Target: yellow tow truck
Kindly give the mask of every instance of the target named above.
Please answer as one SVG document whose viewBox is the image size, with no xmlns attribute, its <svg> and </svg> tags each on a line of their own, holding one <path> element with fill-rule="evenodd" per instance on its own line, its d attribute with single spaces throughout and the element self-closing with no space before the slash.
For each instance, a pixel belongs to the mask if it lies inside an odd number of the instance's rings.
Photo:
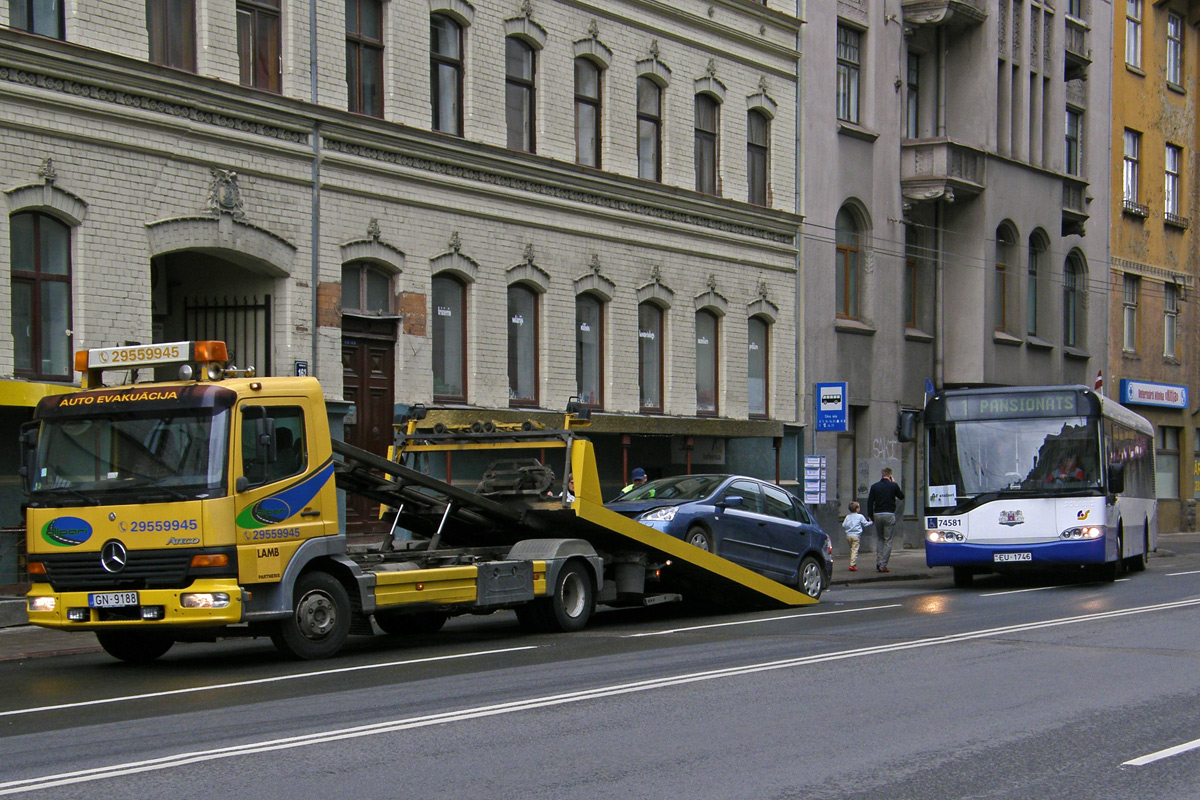
<svg viewBox="0 0 1200 800">
<path fill-rule="evenodd" d="M 514 609 L 524 628 L 573 632 L 586 625 L 596 605 L 644 605 L 696 596 L 741 607 L 786 607 L 815 602 L 814 598 L 604 508 L 592 445 L 578 434 L 570 414 L 560 431 L 420 432 L 413 419 L 402 429 L 392 458 L 378 456 L 332 439 L 322 389 L 314 377 L 260 377 L 228 367 L 224 342 L 198 341 L 84 350 L 75 354 L 83 389 L 42 399 L 21 436 L 22 469 L 27 487 L 28 618 L 31 623 L 58 630 L 95 632 L 103 649 L 118 659 L 143 663 L 162 656 L 176 641 L 212 641 L 221 636 L 269 636 L 281 652 L 301 660 L 333 656 L 351 634 L 433 632 L 452 615 Z M 545 473 L 527 461 L 486 475 L 475 491 L 439 480 L 406 464 L 416 452 L 515 450 L 562 453 L 563 483 L 574 477 L 575 496 L 548 496 Z M 339 515 L 338 488 L 379 501 L 393 527 L 374 547 L 349 546 Z M 105 386 L 102 374 L 114 370 L 145 371 L 177 365 L 180 380 Z"/>
</svg>

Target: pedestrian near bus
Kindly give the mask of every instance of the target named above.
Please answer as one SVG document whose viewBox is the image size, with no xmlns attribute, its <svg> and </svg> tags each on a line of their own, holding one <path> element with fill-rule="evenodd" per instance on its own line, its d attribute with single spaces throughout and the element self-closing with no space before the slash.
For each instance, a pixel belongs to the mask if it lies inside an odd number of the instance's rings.
<svg viewBox="0 0 1200 800">
<path fill-rule="evenodd" d="M 892 541 L 896 518 L 897 500 L 903 500 L 905 496 L 900 486 L 894 481 L 892 469 L 885 467 L 882 471 L 880 480 L 871 486 L 868 493 L 866 518 L 875 525 L 878 544 L 876 554 L 877 572 L 889 572 L 888 565 L 892 548 Z"/>
<path fill-rule="evenodd" d="M 849 571 L 857 571 L 856 565 L 859 552 L 861 537 L 864 527 L 869 524 L 865 516 L 859 513 L 860 505 L 857 501 L 850 501 L 848 508 L 850 513 L 844 519 L 842 525 L 850 549 L 849 566 Z"/>
</svg>

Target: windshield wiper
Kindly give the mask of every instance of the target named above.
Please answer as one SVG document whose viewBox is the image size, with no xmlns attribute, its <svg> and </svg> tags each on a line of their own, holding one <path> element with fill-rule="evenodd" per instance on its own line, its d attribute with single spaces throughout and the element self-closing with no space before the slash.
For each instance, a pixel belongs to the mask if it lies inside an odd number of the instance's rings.
<svg viewBox="0 0 1200 800">
<path fill-rule="evenodd" d="M 187 495 L 171 487 L 156 482 L 152 479 L 147 479 L 144 481 L 136 481 L 130 484 L 126 487 L 145 491 L 145 490 L 158 491 L 166 494 L 174 499 L 183 500 L 189 499 Z"/>
<path fill-rule="evenodd" d="M 88 505 L 100 505 L 100 500 L 77 489 L 65 486 L 51 487 L 35 490 L 33 494 L 72 495 L 82 500 Z"/>
</svg>

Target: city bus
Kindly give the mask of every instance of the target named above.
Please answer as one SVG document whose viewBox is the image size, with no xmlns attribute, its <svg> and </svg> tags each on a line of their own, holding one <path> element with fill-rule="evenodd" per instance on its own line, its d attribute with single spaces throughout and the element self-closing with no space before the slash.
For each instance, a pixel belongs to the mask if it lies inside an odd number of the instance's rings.
<svg viewBox="0 0 1200 800">
<path fill-rule="evenodd" d="M 1105 580 L 1115 580 L 1123 570 L 1141 571 L 1158 542 L 1153 428 L 1144 418 L 1084 386 L 1039 386 L 948 390 L 931 397 L 924 410 L 927 493 L 925 506 L 926 556 L 928 566 L 951 566 L 956 586 L 970 586 L 975 574 L 1042 567 L 1087 568 Z"/>
</svg>

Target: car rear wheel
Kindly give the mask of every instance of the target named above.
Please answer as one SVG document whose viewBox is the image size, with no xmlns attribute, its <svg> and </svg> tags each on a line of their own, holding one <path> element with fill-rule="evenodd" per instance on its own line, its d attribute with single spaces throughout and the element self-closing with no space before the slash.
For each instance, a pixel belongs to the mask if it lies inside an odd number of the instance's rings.
<svg viewBox="0 0 1200 800">
<path fill-rule="evenodd" d="M 687 534 L 686 541 L 696 547 L 707 552 L 714 552 L 712 538 L 710 534 L 703 528 L 697 526 L 690 529 Z"/>
<path fill-rule="evenodd" d="M 818 561 L 813 556 L 807 556 L 800 562 L 797 589 L 813 599 L 819 599 L 825 587 L 826 583 L 824 571 Z"/>
</svg>

